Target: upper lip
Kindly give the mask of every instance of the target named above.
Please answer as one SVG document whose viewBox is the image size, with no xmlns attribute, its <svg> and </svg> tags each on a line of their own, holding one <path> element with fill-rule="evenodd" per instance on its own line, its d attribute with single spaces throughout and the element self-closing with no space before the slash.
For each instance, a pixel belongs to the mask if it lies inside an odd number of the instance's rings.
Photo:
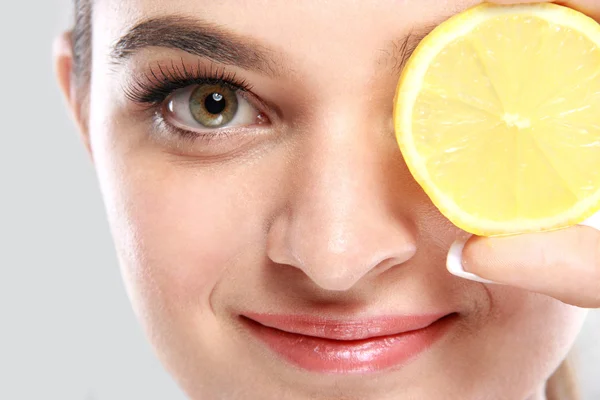
<svg viewBox="0 0 600 400">
<path fill-rule="evenodd" d="M 358 340 L 400 334 L 425 328 L 440 319 L 448 315 L 448 313 L 441 313 L 421 315 L 407 315 L 385 316 L 349 320 L 329 319 L 308 315 L 288 315 L 253 313 L 244 313 L 242 316 L 250 319 L 262 325 L 290 333 L 334 340 Z"/>
</svg>

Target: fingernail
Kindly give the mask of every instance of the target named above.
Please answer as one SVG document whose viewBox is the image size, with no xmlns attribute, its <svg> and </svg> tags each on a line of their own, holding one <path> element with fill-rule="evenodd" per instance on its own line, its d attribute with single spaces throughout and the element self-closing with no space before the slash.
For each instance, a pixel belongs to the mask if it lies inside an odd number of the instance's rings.
<svg viewBox="0 0 600 400">
<path fill-rule="evenodd" d="M 497 283 L 492 281 L 482 278 L 475 274 L 465 271 L 463 265 L 462 260 L 462 256 L 464 248 L 467 242 L 471 236 L 464 238 L 460 238 L 455 241 L 450 248 L 447 258 L 446 266 L 448 271 L 452 274 L 459 277 L 470 280 L 482 283 L 492 284 Z"/>
<path fill-rule="evenodd" d="M 598 212 L 586 220 L 577 225 L 587 226 L 595 229 L 600 231 L 600 212 Z"/>
</svg>

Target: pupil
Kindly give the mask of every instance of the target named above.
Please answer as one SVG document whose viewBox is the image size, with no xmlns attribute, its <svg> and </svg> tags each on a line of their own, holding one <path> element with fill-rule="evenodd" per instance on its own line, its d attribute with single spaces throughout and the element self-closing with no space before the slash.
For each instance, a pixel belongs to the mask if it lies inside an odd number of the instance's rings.
<svg viewBox="0 0 600 400">
<path fill-rule="evenodd" d="M 227 105 L 223 95 L 217 93 L 213 93 L 205 98 L 205 106 L 207 111 L 211 114 L 215 114 L 215 115 L 219 114 L 223 112 Z"/>
</svg>

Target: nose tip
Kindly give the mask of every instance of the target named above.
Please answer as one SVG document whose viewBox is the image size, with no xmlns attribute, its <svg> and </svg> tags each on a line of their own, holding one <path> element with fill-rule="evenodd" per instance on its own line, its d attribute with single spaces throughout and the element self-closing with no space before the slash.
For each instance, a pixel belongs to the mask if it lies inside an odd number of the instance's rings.
<svg viewBox="0 0 600 400">
<path fill-rule="evenodd" d="M 287 229 L 284 220 L 280 220 L 278 226 L 273 226 L 270 232 L 268 251 L 268 257 L 275 263 L 294 267 L 302 271 L 315 284 L 324 290 L 333 291 L 348 291 L 368 276 L 379 275 L 391 268 L 404 264 L 416 254 L 416 243 L 402 224 L 396 224 L 392 227 L 378 224 L 379 229 L 365 227 L 358 231 L 341 225 L 336 228 L 325 223 L 318 232 L 310 232 Z M 362 231 L 363 235 L 355 234 Z"/>
</svg>

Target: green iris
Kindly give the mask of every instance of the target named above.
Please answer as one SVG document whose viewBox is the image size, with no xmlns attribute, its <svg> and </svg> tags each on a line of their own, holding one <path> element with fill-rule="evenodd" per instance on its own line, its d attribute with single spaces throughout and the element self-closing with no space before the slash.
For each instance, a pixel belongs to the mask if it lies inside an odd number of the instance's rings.
<svg viewBox="0 0 600 400">
<path fill-rule="evenodd" d="M 235 91 L 222 85 L 202 85 L 192 92 L 189 103 L 189 109 L 195 121 L 207 128 L 217 128 L 225 125 L 232 121 L 238 109 L 238 101 Z"/>
</svg>

